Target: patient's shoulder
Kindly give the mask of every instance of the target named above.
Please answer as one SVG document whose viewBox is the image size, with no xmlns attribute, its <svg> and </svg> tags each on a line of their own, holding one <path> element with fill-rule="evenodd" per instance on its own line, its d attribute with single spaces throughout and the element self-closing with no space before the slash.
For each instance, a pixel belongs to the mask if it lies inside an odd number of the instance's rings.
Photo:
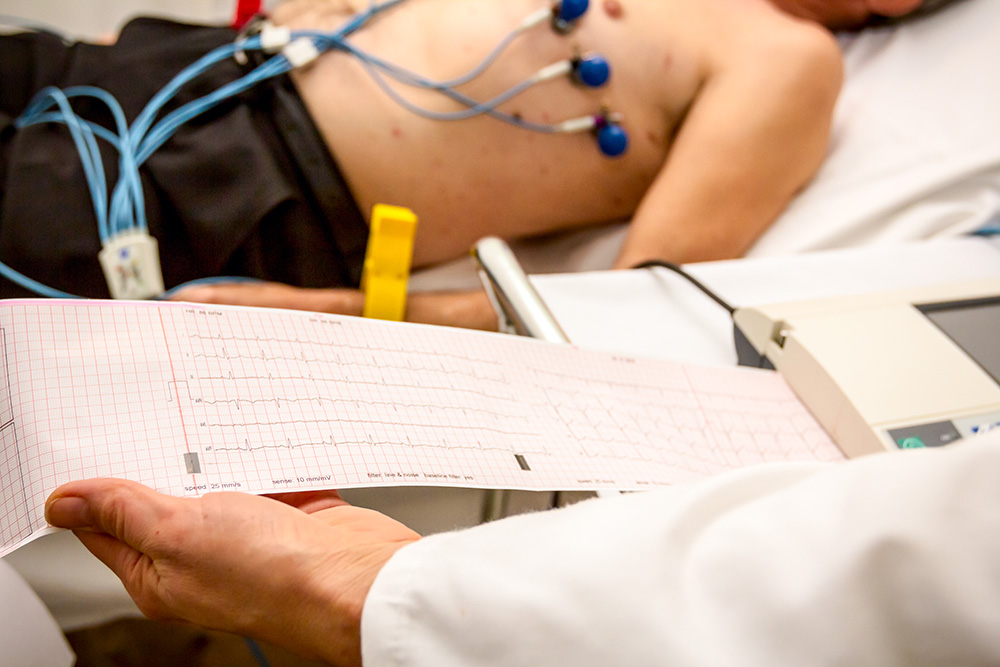
<svg viewBox="0 0 1000 667">
<path fill-rule="evenodd" d="M 748 11 L 731 12 L 719 19 L 720 38 L 705 46 L 716 73 L 733 71 L 754 72 L 771 81 L 794 80 L 800 84 L 839 90 L 843 76 L 843 64 L 842 53 L 834 35 L 820 24 L 792 17 L 768 5 L 764 7 L 751 7 Z"/>
</svg>

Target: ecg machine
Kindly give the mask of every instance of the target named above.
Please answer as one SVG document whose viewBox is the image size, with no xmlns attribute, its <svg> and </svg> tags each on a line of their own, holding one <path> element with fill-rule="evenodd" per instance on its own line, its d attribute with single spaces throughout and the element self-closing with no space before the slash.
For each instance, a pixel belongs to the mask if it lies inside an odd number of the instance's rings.
<svg viewBox="0 0 1000 667">
<path fill-rule="evenodd" d="M 943 446 L 1000 425 L 1000 279 L 979 282 L 737 309 L 734 322 L 758 353 L 765 355 L 849 457 L 885 450 Z"/>
</svg>

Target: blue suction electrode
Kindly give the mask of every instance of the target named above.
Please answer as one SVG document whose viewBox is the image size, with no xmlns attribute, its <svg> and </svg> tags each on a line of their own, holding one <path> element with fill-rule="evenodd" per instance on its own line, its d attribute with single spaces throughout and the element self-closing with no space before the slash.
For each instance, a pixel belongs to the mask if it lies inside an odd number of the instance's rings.
<svg viewBox="0 0 1000 667">
<path fill-rule="evenodd" d="M 605 85 L 609 79 L 611 74 L 609 62 L 600 55 L 587 55 L 573 59 L 573 74 L 574 78 L 577 82 L 590 87 L 596 88 Z"/>
<path fill-rule="evenodd" d="M 570 22 L 575 21 L 585 14 L 589 6 L 589 0 L 562 0 L 558 6 L 557 18 L 563 21 Z"/>
<path fill-rule="evenodd" d="M 608 157 L 619 157 L 627 151 L 629 144 L 628 134 L 618 123 L 603 116 L 598 122 L 595 128 L 599 148 L 604 155 Z"/>
<path fill-rule="evenodd" d="M 562 0 L 553 6 L 552 15 L 552 26 L 557 32 L 565 34 L 573 30 L 577 22 L 586 12 L 589 6 L 589 0 Z"/>
</svg>

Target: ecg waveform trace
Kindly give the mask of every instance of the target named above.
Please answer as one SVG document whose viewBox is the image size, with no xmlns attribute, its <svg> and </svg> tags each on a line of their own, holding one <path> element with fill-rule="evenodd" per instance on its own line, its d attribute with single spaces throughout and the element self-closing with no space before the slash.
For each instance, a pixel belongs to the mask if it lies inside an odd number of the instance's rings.
<svg viewBox="0 0 1000 667">
<path fill-rule="evenodd" d="M 272 491 L 411 484 L 538 489 L 647 488 L 686 481 L 753 463 L 776 460 L 837 460 L 842 455 L 776 373 L 736 368 L 705 368 L 619 356 L 509 336 L 288 311 L 162 303 L 25 301 L 0 304 L 5 378 L 0 383 L 4 548 L 45 527 L 41 511 L 47 493 L 67 480 L 98 476 L 127 477 L 174 495 L 197 495 L 215 490 Z"/>
</svg>

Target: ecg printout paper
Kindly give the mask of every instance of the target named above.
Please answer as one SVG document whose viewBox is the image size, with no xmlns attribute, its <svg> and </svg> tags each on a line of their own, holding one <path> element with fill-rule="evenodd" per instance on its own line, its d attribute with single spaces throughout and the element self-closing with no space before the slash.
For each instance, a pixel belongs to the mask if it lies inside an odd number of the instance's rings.
<svg viewBox="0 0 1000 667">
<path fill-rule="evenodd" d="M 640 489 L 682 482 L 763 461 L 837 460 L 843 456 L 777 373 L 752 369 L 696 367 L 585 350 L 512 336 L 292 311 L 169 303 L 37 300 L 0 303 L 0 417 L 2 506 L 0 556 L 44 530 L 43 501 L 60 483 L 98 476 L 126 477 L 175 496 L 192 496 L 218 490 L 261 492 L 366 486 L 431 485 L 528 489 Z"/>
</svg>

